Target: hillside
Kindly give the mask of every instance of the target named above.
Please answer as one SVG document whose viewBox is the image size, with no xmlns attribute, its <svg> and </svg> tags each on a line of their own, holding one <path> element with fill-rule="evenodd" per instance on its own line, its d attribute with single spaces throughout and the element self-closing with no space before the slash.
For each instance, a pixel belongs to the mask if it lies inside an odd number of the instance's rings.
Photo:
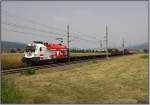
<svg viewBox="0 0 150 105">
<path fill-rule="evenodd" d="M 131 48 L 132 48 L 140 50 L 147 49 L 149 49 L 148 44 L 149 43 L 144 43 L 142 44 L 137 45 L 128 47 Z"/>
<path fill-rule="evenodd" d="M 16 42 L 2 41 L 1 42 L 1 48 L 4 49 L 17 48 L 23 48 L 27 45 L 25 44 Z"/>
</svg>

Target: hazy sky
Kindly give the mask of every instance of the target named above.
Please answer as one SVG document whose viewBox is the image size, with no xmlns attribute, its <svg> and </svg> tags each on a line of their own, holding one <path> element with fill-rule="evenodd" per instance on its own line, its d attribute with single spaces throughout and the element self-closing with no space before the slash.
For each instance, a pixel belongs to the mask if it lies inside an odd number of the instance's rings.
<svg viewBox="0 0 150 105">
<path fill-rule="evenodd" d="M 97 48 L 100 46 L 99 41 L 104 39 L 105 33 L 105 28 L 107 23 L 108 27 L 109 47 L 120 47 L 122 43 L 122 39 L 124 38 L 126 46 L 144 43 L 148 41 L 148 1 L 19 1 L 2 1 L 2 40 L 11 41 L 15 41 L 25 43 L 29 43 L 35 40 L 47 41 L 51 43 L 58 43 L 57 38 L 64 38 L 64 42 L 66 45 L 66 36 L 67 24 L 69 24 L 70 28 L 71 47 L 90 48 Z M 103 41 L 103 48 L 106 43 Z"/>
</svg>

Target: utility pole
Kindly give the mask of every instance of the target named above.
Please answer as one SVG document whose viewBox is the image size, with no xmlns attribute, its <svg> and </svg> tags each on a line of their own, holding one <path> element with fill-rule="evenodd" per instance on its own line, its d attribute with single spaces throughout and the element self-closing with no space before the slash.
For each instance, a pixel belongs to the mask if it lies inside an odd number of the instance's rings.
<svg viewBox="0 0 150 105">
<path fill-rule="evenodd" d="M 70 43 L 69 39 L 70 35 L 69 37 L 69 25 L 67 25 L 67 41 L 68 53 L 68 62 L 70 62 L 70 50 L 69 41 Z"/>
<path fill-rule="evenodd" d="M 106 44 L 106 58 L 108 59 L 109 58 L 108 55 L 108 26 L 106 24 L 106 34 L 105 38 Z"/>
<path fill-rule="evenodd" d="M 124 56 L 124 52 L 125 42 L 123 37 L 122 49 L 123 47 L 123 54 Z"/>
<path fill-rule="evenodd" d="M 100 51 L 102 51 L 102 40 L 100 40 Z"/>
</svg>

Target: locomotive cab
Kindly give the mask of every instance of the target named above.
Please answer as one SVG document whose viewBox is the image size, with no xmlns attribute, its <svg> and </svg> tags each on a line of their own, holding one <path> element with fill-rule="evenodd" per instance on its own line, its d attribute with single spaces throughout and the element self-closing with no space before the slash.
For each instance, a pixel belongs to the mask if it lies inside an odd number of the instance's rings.
<svg viewBox="0 0 150 105">
<path fill-rule="evenodd" d="M 42 60 L 47 59 L 47 54 L 49 53 L 50 55 L 51 52 L 46 50 L 48 49 L 42 44 L 28 44 L 28 45 L 25 49 L 24 56 L 22 60 L 23 62 L 30 63 L 37 63 Z"/>
<path fill-rule="evenodd" d="M 25 49 L 25 50 L 24 54 L 26 58 L 30 58 L 34 57 L 36 48 L 36 46 L 27 46 Z"/>
</svg>

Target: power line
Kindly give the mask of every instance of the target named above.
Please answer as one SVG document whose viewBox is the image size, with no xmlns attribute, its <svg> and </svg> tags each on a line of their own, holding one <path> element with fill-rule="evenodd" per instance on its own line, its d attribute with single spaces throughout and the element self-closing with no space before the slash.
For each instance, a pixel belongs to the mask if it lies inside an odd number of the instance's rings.
<svg viewBox="0 0 150 105">
<path fill-rule="evenodd" d="M 87 34 L 79 32 L 78 33 L 76 32 L 77 33 L 73 32 L 72 31 L 71 35 L 74 34 L 79 34 L 80 33 L 82 35 L 86 35 L 84 36 L 89 37 L 95 40 L 96 39 L 98 39 L 96 37 L 90 36 Z"/>
<path fill-rule="evenodd" d="M 57 32 L 52 32 L 45 30 L 43 30 L 36 28 L 26 26 L 13 23 L 9 22 L 10 23 L 6 22 L 2 22 L 2 24 L 3 24 L 15 27 L 20 28 L 32 30 L 42 32 L 49 33 L 57 35 L 61 35 L 62 36 L 63 35 L 64 37 L 64 34 L 56 33 Z"/>
<path fill-rule="evenodd" d="M 24 20 L 33 24 L 35 24 L 49 28 L 50 28 L 61 31 L 68 32 L 66 30 L 54 27 L 43 24 L 36 21 L 34 21 L 30 19 L 25 18 L 14 15 L 11 15 L 10 14 L 6 15 L 7 17 L 9 15 L 9 17 L 13 17 L 18 18 L 22 20 Z M 82 34 L 84 33 L 78 32 L 79 33 L 75 32 L 77 33 L 74 32 L 70 32 L 70 34 L 71 36 L 71 33 L 74 34 L 76 34 L 81 33 L 82 35 L 86 35 L 87 36 L 87 34 Z M 88 36 L 89 37 L 93 38 L 94 40 L 97 39 L 96 37 Z M 7 13 L 8 13 L 8 12 L 7 11 Z"/>
<path fill-rule="evenodd" d="M 80 39 L 86 41 L 95 43 L 96 41 L 95 40 L 91 40 L 83 38 L 76 36 L 71 36 L 77 39 Z M 98 42 L 98 41 L 97 40 L 97 42 Z"/>
<path fill-rule="evenodd" d="M 2 24 L 3 24 L 16 27 L 18 28 L 22 28 L 25 29 L 23 28 L 28 29 L 37 31 L 44 32 L 58 35 L 63 35 L 64 37 L 64 34 L 56 33 L 57 32 L 52 32 L 45 30 L 43 30 L 35 28 L 22 25 L 16 24 L 11 22 L 7 23 L 9 22 L 2 22 Z M 84 40 L 91 41 L 89 39 L 85 39 L 77 36 L 70 36 L 72 37 L 79 38 Z"/>
<path fill-rule="evenodd" d="M 61 31 L 60 30 L 66 32 L 66 30 L 54 27 L 43 24 L 36 21 L 34 21 L 30 19 L 24 18 L 23 17 L 20 17 L 15 15 L 10 15 L 10 14 L 6 15 L 6 16 L 8 16 L 8 17 L 15 17 L 15 18 L 18 18 L 22 20 L 24 20 L 33 24 L 37 24 L 37 25 L 43 26 L 48 28 L 52 28 L 53 29 Z M 22 28 L 26 28 L 26 29 L 32 29 L 32 30 L 40 31 L 41 32 L 53 33 L 53 34 L 63 35 L 59 33 L 55 33 L 55 32 L 49 32 L 44 30 L 44 31 L 40 29 L 36 29 L 31 27 L 26 27 L 26 26 L 23 26 L 23 27 L 19 25 L 19 26 L 15 24 L 15 27 L 19 27 L 19 28 L 22 27 Z M 96 37 L 88 36 L 89 37 L 93 38 L 95 41 Z M 79 38 L 83 40 L 87 40 L 83 38 Z M 84 34 L 85 35 L 87 36 L 87 34 Z M 80 32 L 83 35 L 83 33 Z M 77 34 L 76 32 L 75 34 Z M 87 41 L 89 41 L 88 39 Z M 69 36 L 72 37 L 72 36 Z M 8 13 L 8 12 L 6 11 Z M 9 15 L 9 16 L 8 16 Z M 8 25 L 8 24 L 7 25 Z M 9 25 L 10 25 L 10 24 Z M 12 24 L 11 24 L 12 25 Z M 74 33 L 73 33 L 74 34 Z M 71 34 L 70 34 L 71 35 Z M 77 37 L 76 37 L 77 38 Z"/>
<path fill-rule="evenodd" d="M 2 22 L 2 24 L 8 25 L 14 27 L 26 29 L 37 31 L 42 32 L 48 33 L 49 35 L 49 33 L 52 34 L 58 35 L 61 36 L 59 35 L 63 36 L 61 35 L 65 36 L 66 36 L 66 35 L 54 32 L 46 31 L 48 30 L 43 30 L 31 27 L 26 26 L 13 23 L 9 22 L 10 23 L 6 22 Z M 72 37 L 83 40 L 88 41 L 95 43 L 95 41 L 87 39 L 82 38 L 77 36 L 72 36 Z"/>
<path fill-rule="evenodd" d="M 7 23 L 3 22 L 3 24 L 16 27 L 19 28 L 27 29 L 41 32 L 49 33 L 59 35 L 61 35 L 62 38 L 62 35 L 65 36 L 67 35 L 62 34 L 54 32 L 46 31 L 48 30 L 43 30 L 35 28 L 22 25 L 19 25 L 14 23 L 8 22 L 10 23 L 5 22 Z M 61 29 L 49 26 L 46 25 L 32 20 L 31 19 L 21 18 L 24 20 L 29 22 L 33 24 L 35 24 L 49 28 L 52 28 L 56 30 L 60 30 L 66 32 L 66 30 Z M 95 40 L 91 40 L 79 37 L 75 36 L 69 36 L 72 37 L 86 41 L 91 42 L 95 44 L 96 40 L 95 42 L 96 37 L 88 36 L 89 37 L 93 38 Z M 20 17 L 11 15 L 10 17 L 15 17 L 19 18 Z M 87 35 L 88 34 L 83 34 L 86 35 L 87 38 Z"/>
<path fill-rule="evenodd" d="M 10 14 L 6 15 L 7 17 L 9 15 L 9 17 L 21 18 L 21 20 L 24 20 L 33 24 L 35 24 L 40 25 L 45 27 L 50 28 L 61 31 L 68 32 L 66 30 L 54 27 L 40 23 L 41 22 L 34 21 L 30 19 L 25 18 L 14 15 L 11 15 Z M 96 37 L 88 36 L 87 34 L 79 32 L 78 33 L 76 32 L 70 32 L 70 36 L 71 34 L 75 34 L 82 33 L 80 34 L 85 35 L 94 39 L 96 39 Z M 7 13 L 8 13 L 8 12 L 7 11 Z"/>
<path fill-rule="evenodd" d="M 67 41 L 68 53 L 68 62 L 70 62 L 70 45 L 69 42 L 70 44 L 69 35 L 69 25 L 67 25 Z"/>
<path fill-rule="evenodd" d="M 7 31 L 16 32 L 16 33 L 22 33 L 22 34 L 26 34 L 26 35 L 32 35 L 32 36 L 35 36 L 35 35 L 40 35 L 40 36 L 38 36 L 38 37 L 42 37 L 43 38 L 43 36 L 41 36 L 41 34 L 37 34 L 37 33 L 31 33 L 31 32 L 23 32 L 23 31 L 14 30 L 14 29 L 13 30 L 12 29 L 7 29 L 5 28 L 5 30 L 7 30 Z M 48 36 L 47 37 L 49 37 L 49 38 L 56 38 L 56 37 L 52 37 L 52 36 L 50 37 Z M 45 33 L 44 35 L 46 35 Z M 37 37 L 37 36 L 36 36 Z"/>
<path fill-rule="evenodd" d="M 21 33 L 22 34 L 35 36 L 36 35 L 40 35 L 38 37 L 44 38 L 43 37 L 42 35 L 41 37 L 41 34 L 33 33 L 29 32 L 25 32 L 17 30 L 11 29 L 6 29 L 5 27 L 5 30 L 17 33 Z M 55 38 L 57 37 L 52 37 L 52 36 L 49 38 Z M 70 43 L 70 38 L 69 41 Z M 45 33 L 44 35 L 46 35 Z M 95 44 L 95 43 L 94 42 L 94 44 Z M 37 36 L 36 36 L 36 37 L 37 37 Z"/>
<path fill-rule="evenodd" d="M 108 55 L 108 26 L 106 24 L 106 34 L 105 38 L 106 44 L 106 58 L 108 59 L 109 58 Z"/>
<path fill-rule="evenodd" d="M 123 54 L 124 56 L 124 50 L 125 44 L 124 37 L 122 41 L 124 42 L 122 42 Z"/>
<path fill-rule="evenodd" d="M 97 41 L 98 42 L 95 41 L 83 39 L 79 38 L 80 39 L 77 38 L 72 40 L 71 38 L 70 42 L 75 41 L 79 41 L 77 42 L 82 41 L 83 41 L 87 43 L 89 43 L 95 45 L 97 45 L 95 44 L 99 42 Z"/>
<path fill-rule="evenodd" d="M 66 32 L 66 30 L 54 27 L 47 25 L 44 24 L 33 20 L 31 19 L 26 18 L 14 15 L 8 14 L 8 13 L 7 11 L 7 15 L 4 16 L 6 16 L 14 18 L 17 18 L 25 21 L 30 23 L 38 25 L 43 26 L 47 28 L 51 28 L 57 30 Z"/>
<path fill-rule="evenodd" d="M 102 40 L 100 40 L 100 49 L 102 52 Z"/>
</svg>

